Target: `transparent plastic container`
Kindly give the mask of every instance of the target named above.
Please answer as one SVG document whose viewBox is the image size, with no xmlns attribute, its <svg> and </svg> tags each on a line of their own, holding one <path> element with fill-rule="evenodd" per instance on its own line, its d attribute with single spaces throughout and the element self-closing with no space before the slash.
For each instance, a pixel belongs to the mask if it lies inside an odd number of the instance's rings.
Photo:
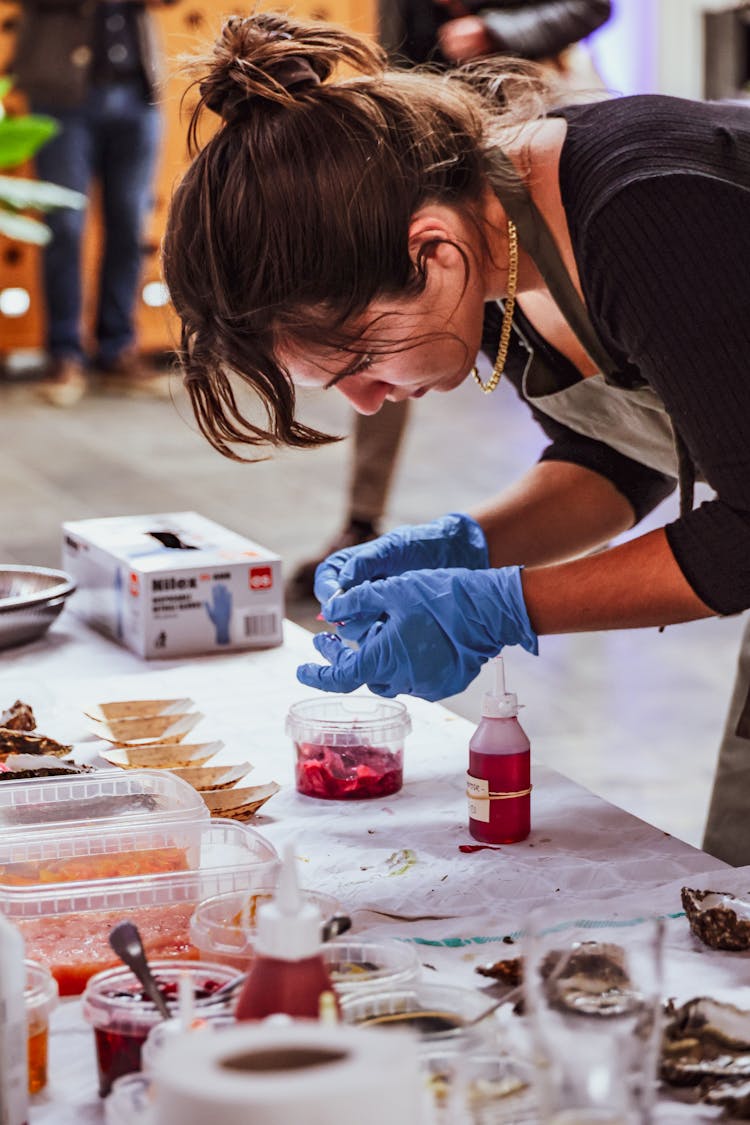
<svg viewBox="0 0 750 1125">
<path fill-rule="evenodd" d="M 345 1022 L 359 1025 L 407 1030 L 417 1035 L 424 1044 L 458 1042 L 470 1037 L 472 1042 L 491 1033 L 492 1019 L 489 1015 L 486 1023 L 468 1027 L 464 1026 L 489 1012 L 497 1001 L 476 990 L 451 986 L 418 983 L 412 986 L 377 992 L 354 992 L 342 996 L 340 1002 L 342 1017 Z"/>
<path fill-rule="evenodd" d="M 153 1002 L 145 996 L 142 986 L 130 969 L 121 966 L 94 975 L 87 983 L 82 1002 L 82 1016 L 93 1028 L 95 1037 L 100 1096 L 105 1097 L 118 1077 L 141 1070 L 141 1052 L 148 1035 L 163 1019 Z M 177 997 L 180 978 L 189 973 L 194 992 L 193 1014 L 196 1019 L 209 1020 L 230 1015 L 236 1003 L 236 993 L 214 1002 L 210 996 L 236 977 L 236 971 L 229 967 L 207 962 L 185 961 L 178 965 L 171 961 L 151 960 L 150 965 L 153 974 L 170 1007 L 177 1013 Z"/>
<path fill-rule="evenodd" d="M 296 758 L 296 788 L 303 795 L 329 800 L 352 800 L 385 797 L 397 792 L 403 784 L 403 753 L 405 737 L 411 729 L 411 720 L 403 703 L 364 696 L 327 696 L 300 701 L 292 705 L 287 715 L 285 729 L 294 742 Z"/>
<path fill-rule="evenodd" d="M 224 894 L 210 898 L 198 905 L 190 920 L 189 928 L 190 940 L 197 950 L 200 958 L 233 966 L 241 970 L 248 969 L 253 959 L 256 933 L 256 913 L 259 905 L 272 899 L 275 893 L 271 884 L 254 890 L 249 896 L 246 892 Z M 303 899 L 317 906 L 324 921 L 339 911 L 341 904 L 334 897 L 310 891 L 301 890 Z"/>
<path fill-rule="evenodd" d="M 358 994 L 364 991 L 382 991 L 402 987 L 417 981 L 421 971 L 420 961 L 415 947 L 411 943 L 396 941 L 358 941 L 345 939 L 325 943 L 321 951 L 334 987 L 339 995 Z"/>
<path fill-rule="evenodd" d="M 90 976 L 118 962 L 108 943 L 108 934 L 116 923 L 128 919 L 137 924 L 149 957 L 188 959 L 198 956 L 189 936 L 189 920 L 198 903 L 214 895 L 274 885 L 279 862 L 275 849 L 259 832 L 227 820 L 208 821 L 200 835 L 198 853 L 199 869 L 133 877 L 17 887 L 0 887 L 0 910 L 22 931 L 27 953 L 50 968 L 63 996 L 80 994 Z"/>
<path fill-rule="evenodd" d="M 28 959 L 24 961 L 26 972 L 25 1002 L 27 1021 L 29 1094 L 37 1094 L 47 1085 L 47 1074 L 49 1031 L 49 1017 L 58 1000 L 58 985 L 48 968 L 34 961 Z"/>
<path fill-rule="evenodd" d="M 123 1076 L 115 1080 L 111 1091 L 104 1104 L 104 1118 L 107 1125 L 157 1125 L 150 1078 L 144 1074 L 138 1073 Z"/>
<path fill-rule="evenodd" d="M 4 781 L 0 789 L 0 890 L 4 887 L 145 875 L 196 867 L 202 831 L 211 819 L 204 800 L 190 785 L 166 771 L 108 770 L 68 779 L 57 777 L 37 780 Z"/>
</svg>

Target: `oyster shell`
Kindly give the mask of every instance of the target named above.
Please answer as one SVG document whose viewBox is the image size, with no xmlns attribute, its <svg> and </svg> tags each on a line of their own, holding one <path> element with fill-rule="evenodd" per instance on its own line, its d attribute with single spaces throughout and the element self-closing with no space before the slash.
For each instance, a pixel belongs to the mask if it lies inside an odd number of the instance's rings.
<svg viewBox="0 0 750 1125">
<path fill-rule="evenodd" d="M 750 1119 L 750 1081 L 743 1081 L 738 1083 L 727 1082 L 718 1084 L 707 1091 L 702 1100 L 706 1105 L 722 1107 L 733 1120 L 743 1120 Z"/>
<path fill-rule="evenodd" d="M 678 1007 L 670 1001 L 666 1006 L 663 1032 L 660 1070 L 662 1079 L 671 1085 L 684 1086 L 702 1084 L 704 1093 L 715 1086 L 717 1081 L 750 1081 L 750 1013 L 709 997 L 697 997 Z"/>
<path fill-rule="evenodd" d="M 585 1015 L 617 1016 L 638 1010 L 642 1005 L 642 997 L 632 984 L 625 967 L 625 950 L 614 944 L 591 941 L 578 943 L 568 950 L 553 950 L 548 953 L 540 969 L 549 1006 Z"/>
<path fill-rule="evenodd" d="M 681 898 L 692 932 L 705 944 L 712 948 L 731 951 L 746 950 L 750 948 L 750 901 L 744 901 L 727 892 L 708 890 L 698 890 L 682 887 Z"/>
</svg>

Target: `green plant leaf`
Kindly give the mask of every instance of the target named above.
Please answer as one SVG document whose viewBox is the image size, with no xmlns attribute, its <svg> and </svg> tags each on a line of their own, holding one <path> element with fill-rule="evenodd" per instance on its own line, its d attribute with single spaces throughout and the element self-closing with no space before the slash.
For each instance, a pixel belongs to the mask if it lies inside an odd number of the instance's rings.
<svg viewBox="0 0 750 1125">
<path fill-rule="evenodd" d="M 18 210 L 29 208 L 39 210 L 47 210 L 59 207 L 68 207 L 82 210 L 87 201 L 85 195 L 64 187 L 46 182 L 0 175 L 0 201 Z"/>
<path fill-rule="evenodd" d="M 0 120 L 0 168 L 7 169 L 16 167 L 32 157 L 37 150 L 59 131 L 59 126 L 52 118 L 35 115 L 27 115 L 15 117 L 6 117 Z"/>
<path fill-rule="evenodd" d="M 10 239 L 40 245 L 45 245 L 50 241 L 51 233 L 45 224 L 35 219 L 13 213 L 8 211 L 0 210 L 0 233 Z"/>
</svg>

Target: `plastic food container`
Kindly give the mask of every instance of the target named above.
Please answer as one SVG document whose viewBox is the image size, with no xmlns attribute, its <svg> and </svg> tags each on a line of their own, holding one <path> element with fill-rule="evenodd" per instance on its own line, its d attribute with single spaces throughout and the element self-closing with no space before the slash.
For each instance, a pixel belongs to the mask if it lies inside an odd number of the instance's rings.
<svg viewBox="0 0 750 1125">
<path fill-rule="evenodd" d="M 274 884 L 279 862 L 275 849 L 260 833 L 228 820 L 208 821 L 199 838 L 199 869 L 133 877 L 17 887 L 0 887 L 0 909 L 22 932 L 29 955 L 51 968 L 63 996 L 80 994 L 90 976 L 118 962 L 107 941 L 114 924 L 126 919 L 136 922 L 149 957 L 191 959 L 198 954 L 189 937 L 189 920 L 197 904 L 214 895 L 239 890 L 247 892 Z"/>
<path fill-rule="evenodd" d="M 26 974 L 25 1001 L 27 1021 L 28 1051 L 28 1088 L 31 1095 L 41 1091 L 47 1085 L 47 1073 L 49 1030 L 49 1017 L 58 1000 L 58 985 L 46 967 L 31 960 L 25 960 Z"/>
<path fill-rule="evenodd" d="M 196 867 L 202 831 L 209 821 L 209 812 L 199 793 L 182 780 L 165 771 L 106 771 L 74 778 L 4 781 L 0 787 L 0 891 L 4 887 L 145 875 Z"/>
<path fill-rule="evenodd" d="M 384 797 L 399 791 L 403 782 L 403 749 L 405 736 L 411 729 L 411 721 L 405 706 L 399 702 L 363 696 L 341 697 L 331 696 L 304 700 L 292 705 L 287 715 L 285 729 L 294 742 L 296 758 L 296 788 L 303 795 L 330 800 L 350 800 Z"/>
<path fill-rule="evenodd" d="M 340 1003 L 342 1017 L 346 1022 L 358 1025 L 409 1030 L 417 1035 L 425 1043 L 461 1041 L 471 1030 L 473 1038 L 474 1028 L 464 1030 L 464 1025 L 489 1012 L 496 1002 L 479 991 L 451 986 L 417 984 L 411 987 L 379 992 L 355 992 L 342 996 Z M 487 1028 L 477 1025 L 476 1032 L 487 1033 L 492 1024 L 488 1018 Z"/>
<path fill-rule="evenodd" d="M 100 1096 L 107 1096 L 116 1078 L 141 1070 L 141 1050 L 152 1028 L 162 1021 L 162 1017 L 151 1000 L 144 994 L 142 986 L 130 969 L 123 966 L 94 975 L 87 983 L 82 1008 L 84 1018 L 92 1026 L 95 1036 Z M 236 977 L 236 971 L 230 967 L 204 962 L 186 961 L 177 966 L 173 962 L 156 960 L 150 962 L 154 977 L 176 1013 L 179 980 L 186 972 L 190 975 L 194 997 L 194 1018 L 205 1020 L 230 1015 L 236 1002 L 236 994 L 212 1003 L 211 995 Z"/>
<path fill-rule="evenodd" d="M 273 898 L 274 890 L 269 885 L 253 891 L 249 896 L 247 892 L 224 894 L 210 898 L 198 905 L 190 920 L 189 929 L 190 939 L 200 958 L 233 966 L 241 970 L 247 969 L 253 959 L 256 928 L 256 914 L 258 905 Z M 341 904 L 333 897 L 315 892 L 302 890 L 302 898 L 317 905 L 323 921 L 337 913 Z"/>
<path fill-rule="evenodd" d="M 355 941 L 344 939 L 326 943 L 321 950 L 333 984 L 338 994 L 360 993 L 365 990 L 380 992 L 409 985 L 419 977 L 421 969 L 416 949 L 411 943 L 396 941 Z"/>
</svg>

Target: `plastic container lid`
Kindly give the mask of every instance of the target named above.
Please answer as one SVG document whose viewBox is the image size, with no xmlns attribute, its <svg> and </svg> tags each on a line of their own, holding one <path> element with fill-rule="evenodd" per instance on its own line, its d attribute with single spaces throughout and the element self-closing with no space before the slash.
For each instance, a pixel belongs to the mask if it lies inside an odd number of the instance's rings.
<svg viewBox="0 0 750 1125">
<path fill-rule="evenodd" d="M 385 991 L 355 992 L 343 995 L 340 1002 L 342 1017 L 348 1023 L 377 1027 L 382 1021 L 417 1034 L 423 1042 L 455 1041 L 466 1035 L 461 1025 L 480 1017 L 497 1002 L 477 990 L 452 986 L 417 983 L 413 986 Z M 408 1013 L 424 1013 L 425 1021 L 423 1026 L 408 1020 L 389 1020 L 383 1021 L 383 1017 L 402 1016 Z M 486 1025 L 480 1025 L 483 1033 L 490 1034 L 492 1025 L 489 1018 Z"/>
<path fill-rule="evenodd" d="M 257 908 L 265 901 L 271 901 L 276 889 L 270 886 L 261 886 L 250 893 L 246 891 L 232 892 L 211 897 L 200 903 L 191 917 L 189 930 L 191 943 L 208 959 L 232 964 L 240 968 L 248 967 L 254 956 L 257 933 Z M 302 889 L 300 893 L 303 899 L 315 905 L 324 919 L 332 916 L 340 910 L 341 903 L 332 896 Z"/>
<path fill-rule="evenodd" d="M 411 720 L 404 703 L 357 695 L 346 697 L 332 696 L 302 700 L 291 706 L 286 718 L 285 731 L 294 741 L 333 746 L 380 745 L 387 742 L 400 742 L 411 729 Z"/>
<path fill-rule="evenodd" d="M 421 970 L 419 958 L 415 947 L 410 943 L 393 940 L 387 941 L 357 941 L 345 939 L 325 943 L 321 951 L 334 987 L 340 995 L 368 990 L 381 991 L 410 984 L 419 977 Z"/>
<path fill-rule="evenodd" d="M 0 789 L 0 830 L 4 842 L 21 835 L 32 836 L 42 832 L 83 830 L 88 833 L 112 826 L 129 829 L 140 823 L 163 825 L 188 819 L 209 820 L 208 810 L 199 793 L 186 782 L 167 771 L 145 770 L 102 770 L 72 778 L 56 777 L 34 780 L 4 780 Z"/>
</svg>

